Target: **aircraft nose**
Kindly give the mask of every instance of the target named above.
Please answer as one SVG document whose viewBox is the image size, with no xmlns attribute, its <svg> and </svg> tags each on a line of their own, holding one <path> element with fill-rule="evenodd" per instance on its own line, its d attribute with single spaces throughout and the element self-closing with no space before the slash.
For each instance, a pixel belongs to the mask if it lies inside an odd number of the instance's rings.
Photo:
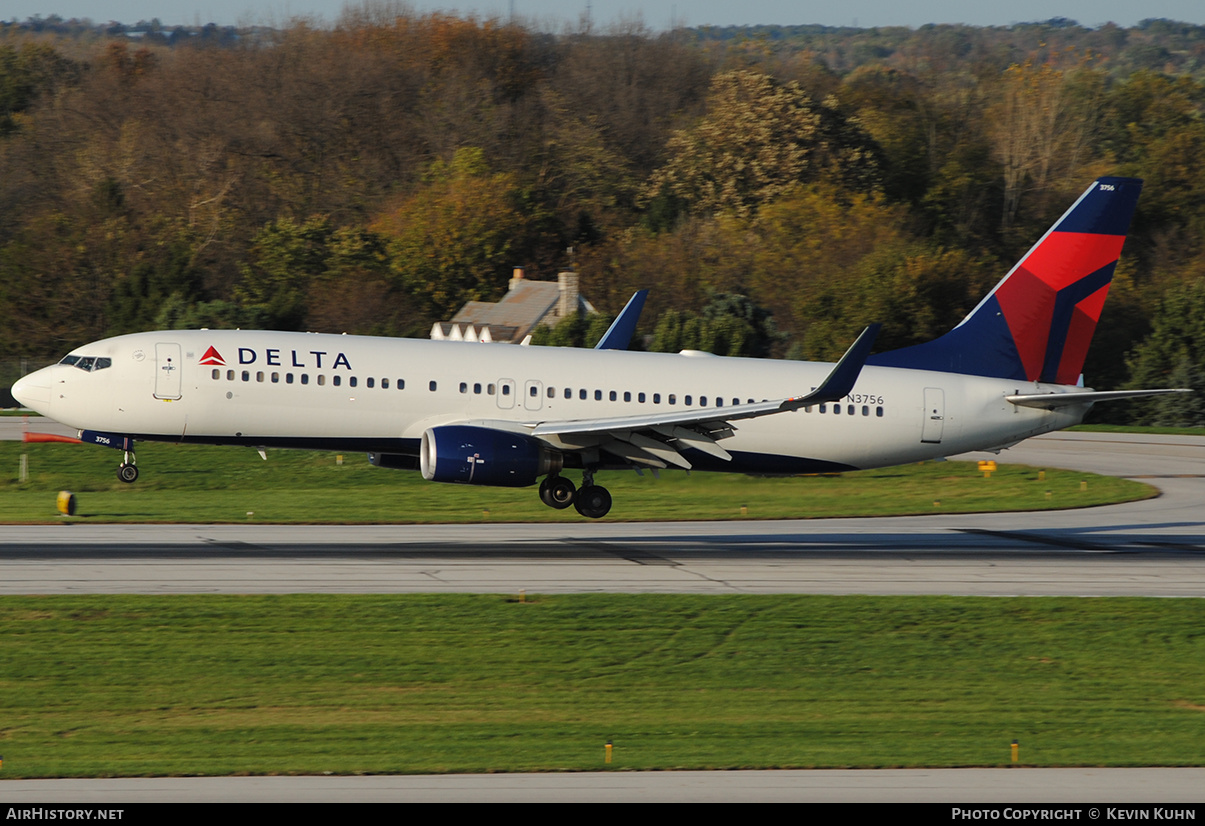
<svg viewBox="0 0 1205 826">
<path fill-rule="evenodd" d="M 11 388 L 12 395 L 25 407 L 46 415 L 50 405 L 50 382 L 45 369 L 27 375 L 19 379 Z"/>
</svg>

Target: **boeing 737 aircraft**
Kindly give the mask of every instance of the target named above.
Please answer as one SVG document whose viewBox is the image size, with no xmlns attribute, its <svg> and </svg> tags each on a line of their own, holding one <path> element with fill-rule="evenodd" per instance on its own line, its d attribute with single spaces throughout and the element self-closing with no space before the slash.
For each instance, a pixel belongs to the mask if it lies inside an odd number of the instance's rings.
<svg viewBox="0 0 1205 826">
<path fill-rule="evenodd" d="M 667 467 L 760 474 L 790 474 L 871 468 L 1007 447 L 1029 437 L 1078 424 L 1095 402 L 1178 390 L 1094 392 L 1079 385 L 1081 370 L 1142 187 L 1139 179 L 1103 178 L 1096 181 L 972 312 L 952 332 L 926 344 L 869 356 L 878 325 L 867 328 L 837 365 L 721 357 L 694 351 L 664 354 L 625 351 L 634 319 L 626 310 L 608 338 L 625 350 L 550 348 L 266 331 L 210 330 L 148 332 L 106 339 L 75 349 L 63 361 L 22 378 L 11 391 L 25 406 L 78 429 L 84 441 L 125 450 L 118 477 L 132 483 L 138 474 L 132 447 L 141 440 L 364 452 L 380 467 L 419 469 L 427 480 L 489 486 L 529 486 L 539 481 L 542 502 L 598 519 L 610 511 L 611 495 L 593 480 L 599 469 Z M 580 468 L 580 488 L 561 473 Z"/>
</svg>

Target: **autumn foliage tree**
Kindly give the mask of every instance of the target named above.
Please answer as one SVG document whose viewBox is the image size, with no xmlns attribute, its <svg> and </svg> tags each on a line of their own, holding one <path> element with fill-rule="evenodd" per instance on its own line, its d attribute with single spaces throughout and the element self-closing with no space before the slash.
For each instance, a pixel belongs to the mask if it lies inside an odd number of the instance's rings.
<svg viewBox="0 0 1205 826">
<path fill-rule="evenodd" d="M 743 217 L 754 214 L 759 206 L 784 195 L 798 184 L 826 175 L 861 189 L 872 188 L 878 183 L 876 151 L 868 137 L 834 108 L 835 100 L 817 104 L 795 83 L 780 83 L 768 75 L 740 69 L 715 76 L 707 101 L 707 113 L 695 127 L 675 133 L 668 143 L 669 162 L 653 175 L 645 191 L 648 199 L 666 199 L 690 214 L 728 213 Z"/>
<path fill-rule="evenodd" d="M 391 274 L 398 285 L 428 304 L 437 317 L 450 317 L 465 301 L 497 299 L 505 289 L 510 268 L 531 219 L 519 209 L 517 179 L 511 173 L 490 173 L 482 151 L 476 148 L 458 149 L 450 161 L 433 163 L 423 185 L 377 219 L 372 228 L 387 239 Z"/>
</svg>

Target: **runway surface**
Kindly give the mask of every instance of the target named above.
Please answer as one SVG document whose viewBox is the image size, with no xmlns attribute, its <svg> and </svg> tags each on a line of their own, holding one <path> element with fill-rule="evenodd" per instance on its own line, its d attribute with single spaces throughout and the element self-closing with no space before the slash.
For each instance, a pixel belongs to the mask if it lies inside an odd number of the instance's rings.
<svg viewBox="0 0 1205 826">
<path fill-rule="evenodd" d="M 659 802 L 707 803 L 732 802 L 815 802 L 1001 804 L 1030 808 L 1035 804 L 1078 804 L 1080 822 L 1111 819 L 1103 809 L 1107 803 L 1199 804 L 1205 784 L 1205 768 L 1148 769 L 1073 768 L 1069 769 L 965 769 L 570 773 L 335 777 L 146 778 L 86 780 L 29 780 L 0 782 L 0 795 L 6 804 L 84 801 L 103 804 L 174 802 L 334 802 L 551 802 L 574 803 Z"/>
<path fill-rule="evenodd" d="M 1125 475 L 1159 486 L 1163 495 L 1153 500 L 1092 509 L 1029 513 L 776 521 L 558 524 L 438 526 L 189 526 L 61 525 L 0 527 L 0 594 L 61 593 L 519 592 L 816 593 L 1008 595 L 1139 595 L 1177 597 L 1205 597 L 1205 437 L 1072 433 L 1038 437 L 995 458 L 1002 461 Z"/>
</svg>

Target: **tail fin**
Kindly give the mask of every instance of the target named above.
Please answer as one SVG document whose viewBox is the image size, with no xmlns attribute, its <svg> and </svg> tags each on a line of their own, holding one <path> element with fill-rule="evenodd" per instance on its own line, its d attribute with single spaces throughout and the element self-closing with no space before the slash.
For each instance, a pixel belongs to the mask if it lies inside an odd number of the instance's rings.
<svg viewBox="0 0 1205 826">
<path fill-rule="evenodd" d="M 873 356 L 867 364 L 949 372 L 1070 385 L 1078 380 L 1141 191 L 1142 180 L 1108 177 L 1097 180 L 956 328 L 934 341 Z"/>
</svg>

